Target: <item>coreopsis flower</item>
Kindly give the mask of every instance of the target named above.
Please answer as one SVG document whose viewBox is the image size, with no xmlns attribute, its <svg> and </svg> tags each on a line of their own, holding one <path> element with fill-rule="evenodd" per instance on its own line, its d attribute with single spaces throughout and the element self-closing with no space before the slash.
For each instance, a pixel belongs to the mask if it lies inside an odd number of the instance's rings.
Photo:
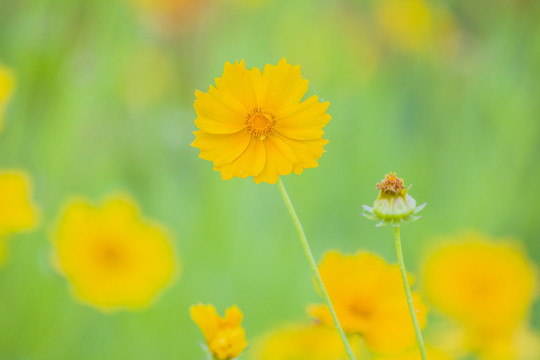
<svg viewBox="0 0 540 360">
<path fill-rule="evenodd" d="M 4 67 L 0 63 L 0 132 L 3 127 L 3 115 L 9 99 L 12 93 L 14 86 L 15 81 L 12 72 L 8 69 Z"/>
<path fill-rule="evenodd" d="M 416 207 L 416 200 L 408 194 L 411 187 L 405 188 L 403 179 L 397 177 L 395 172 L 386 175 L 384 179 L 376 185 L 376 189 L 380 191 L 378 197 L 375 201 L 372 207 L 364 205 L 363 208 L 369 214 L 361 214 L 371 220 L 381 221 L 376 226 L 387 225 L 399 226 L 404 222 L 410 222 L 422 218 L 415 215 L 425 207 L 426 203 Z"/>
<path fill-rule="evenodd" d="M 30 178 L 25 172 L 17 170 L 0 171 L 0 236 L 8 235 L 17 232 L 31 229 L 36 225 L 38 216 L 37 207 L 32 199 L 32 188 Z"/>
<path fill-rule="evenodd" d="M 257 360 L 341 360 L 347 358 L 340 335 L 332 328 L 328 326 L 320 324 L 292 324 L 274 330 L 260 338 L 250 350 L 250 359 Z M 364 359 L 365 357 L 358 353 L 358 344 L 354 343 L 350 345 L 355 348 L 355 355 L 357 359 Z"/>
<path fill-rule="evenodd" d="M 124 196 L 109 197 L 99 206 L 82 199 L 74 200 L 69 203 L 62 214 L 54 236 L 55 257 L 58 267 L 71 283 L 74 293 L 80 300 L 104 310 L 110 310 L 120 308 L 136 309 L 149 305 L 166 286 L 171 282 L 177 266 L 176 259 L 169 234 L 163 227 L 142 218 L 136 205 L 132 200 Z"/>
<path fill-rule="evenodd" d="M 247 346 L 245 331 L 241 325 L 243 318 L 243 314 L 237 306 L 233 306 L 227 309 L 224 317 L 219 316 L 214 306 L 210 305 L 198 304 L 190 307 L 190 314 L 193 321 L 197 324 L 204 336 L 209 350 L 215 360 L 229 360 L 234 359 L 241 355 Z"/>
<path fill-rule="evenodd" d="M 368 347 L 375 352 L 390 353 L 398 353 L 415 344 L 415 335 L 413 326 L 411 322 L 398 265 L 390 265 L 381 258 L 368 252 L 360 252 L 354 255 L 344 255 L 334 251 L 326 254 L 319 266 L 319 272 L 333 305 L 342 328 L 348 334 L 358 334 L 362 335 Z M 332 324 L 331 314 L 325 305 L 315 305 L 308 308 L 309 313 L 328 325 Z M 422 328 L 425 324 L 427 310 L 418 293 L 413 292 L 412 296 L 418 321 Z"/>
<path fill-rule="evenodd" d="M 214 162 L 214 170 L 220 171 L 224 180 L 236 177 L 245 178 L 252 175 L 256 183 L 264 182 L 275 183 L 280 175 L 301 174 L 303 169 L 317 167 L 317 161 L 324 151 L 324 146 L 328 141 L 322 138 L 324 133 L 323 128 L 331 118 L 326 112 L 329 102 L 320 102 L 316 95 L 302 101 L 308 87 L 308 80 L 303 79 L 300 72 L 300 66 L 292 66 L 283 59 L 276 65 L 266 65 L 262 73 L 257 67 L 247 70 L 243 61 L 234 64 L 226 63 L 222 77 L 216 79 L 216 87 L 211 86 L 207 93 L 196 91 L 195 109 L 198 117 L 194 122 L 200 130 L 195 131 L 196 140 L 191 145 L 200 149 L 200 157 Z"/>
<path fill-rule="evenodd" d="M 503 354 L 502 347 L 506 347 L 510 353 L 517 333 L 526 321 L 532 303 L 536 296 L 536 280 L 535 269 L 515 241 L 502 241 L 494 242 L 484 236 L 476 234 L 466 234 L 441 247 L 428 257 L 424 269 L 424 283 L 426 295 L 434 307 L 455 319 L 465 327 L 467 347 L 473 350 L 488 352 L 495 347 L 498 353 Z"/>
</svg>

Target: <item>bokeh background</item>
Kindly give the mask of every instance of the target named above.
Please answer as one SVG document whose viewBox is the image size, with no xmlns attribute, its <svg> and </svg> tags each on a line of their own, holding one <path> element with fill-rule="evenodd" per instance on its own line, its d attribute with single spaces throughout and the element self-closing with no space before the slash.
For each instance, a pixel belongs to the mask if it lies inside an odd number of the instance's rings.
<svg viewBox="0 0 540 360">
<path fill-rule="evenodd" d="M 411 194 L 420 202 L 429 202 L 421 221 L 403 227 L 404 255 L 413 275 L 420 270 L 423 257 L 440 238 L 471 229 L 495 237 L 513 237 L 521 241 L 531 261 L 540 262 L 539 214 L 540 142 L 540 2 L 532 0 L 452 1 L 425 0 L 420 6 L 388 7 L 384 0 L 362 1 L 133 0 L 95 1 L 51 0 L 0 1 L 0 63 L 12 69 L 17 84 L 6 110 L 0 141 L 0 169 L 24 169 L 34 181 L 34 198 L 41 212 L 40 225 L 32 232 L 11 236 L 7 243 L 8 256 L 0 270 L 0 359 L 199 359 L 201 334 L 189 317 L 188 306 L 199 301 L 214 303 L 220 310 L 237 303 L 245 315 L 244 325 L 250 340 L 283 323 L 306 318 L 305 305 L 318 301 L 305 258 L 276 185 L 255 185 L 251 179 L 222 181 L 210 162 L 198 159 L 198 150 L 190 147 L 195 129 L 194 90 L 206 91 L 222 73 L 224 63 L 244 59 L 248 67 L 276 64 L 282 57 L 302 67 L 302 74 L 313 85 L 307 95 L 317 94 L 329 103 L 332 120 L 325 129 L 329 142 L 317 168 L 283 178 L 318 259 L 330 248 L 350 252 L 365 248 L 395 262 L 392 232 L 361 218 L 361 204 L 370 204 L 377 195 L 375 184 L 389 171 L 395 171 L 414 187 Z M 51 266 L 51 231 L 65 201 L 75 194 L 96 200 L 119 191 L 129 193 L 138 202 L 144 215 L 164 225 L 174 234 L 174 244 L 181 263 L 181 274 L 152 306 L 140 311 L 102 312 L 75 300 L 65 279 Z M 530 322 L 536 330 L 540 325 L 540 304 L 534 304 Z"/>
</svg>

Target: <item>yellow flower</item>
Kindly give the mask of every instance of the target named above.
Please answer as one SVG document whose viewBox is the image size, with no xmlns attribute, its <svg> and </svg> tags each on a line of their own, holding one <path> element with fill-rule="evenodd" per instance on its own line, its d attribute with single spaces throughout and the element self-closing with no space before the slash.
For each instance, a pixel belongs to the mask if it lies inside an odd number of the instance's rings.
<svg viewBox="0 0 540 360">
<path fill-rule="evenodd" d="M 480 348 L 505 342 L 510 343 L 512 337 L 528 316 L 529 309 L 536 294 L 536 278 L 533 266 L 526 257 L 521 249 L 512 241 L 493 242 L 489 239 L 477 234 L 467 234 L 438 249 L 426 261 L 424 272 L 424 280 L 426 295 L 433 305 L 457 320 L 466 327 L 469 348 Z"/>
<path fill-rule="evenodd" d="M 376 356 L 371 360 L 421 360 L 421 356 L 419 351 L 416 347 L 398 355 L 382 356 Z M 426 351 L 427 358 L 430 360 L 452 360 L 452 358 L 446 353 L 434 348 L 427 346 Z"/>
<path fill-rule="evenodd" d="M 300 66 L 292 66 L 283 59 L 276 66 L 267 64 L 262 73 L 257 67 L 247 71 L 243 61 L 234 64 L 226 63 L 222 77 L 216 79 L 216 87 L 211 86 L 207 93 L 196 91 L 195 109 L 198 117 L 194 122 L 200 130 L 195 132 L 196 138 L 192 145 L 200 150 L 200 157 L 214 162 L 214 170 L 220 171 L 224 180 L 236 177 L 245 178 L 252 175 L 256 183 L 264 182 L 275 183 L 280 175 L 301 174 L 303 169 L 317 167 L 317 161 L 324 151 L 324 146 L 328 141 L 323 139 L 323 128 L 331 118 L 326 112 L 329 102 L 321 103 L 316 95 L 301 102 L 308 88 L 308 80 L 303 79 L 300 72 Z"/>
<path fill-rule="evenodd" d="M 426 295 L 433 304 L 441 310 L 461 321 L 473 325 L 485 325 L 490 327 L 495 324 L 502 326 L 515 326 L 521 323 L 526 316 L 535 294 L 535 276 L 533 266 L 514 242 L 499 242 L 495 243 L 480 235 L 470 234 L 457 239 L 447 245 L 440 248 L 427 259 L 424 270 Z"/>
<path fill-rule="evenodd" d="M 16 170 L 0 171 L 0 234 L 1 236 L 15 232 L 31 229 L 36 225 L 37 219 L 37 208 L 31 198 L 32 186 L 29 178 L 27 174 L 21 171 Z"/>
<path fill-rule="evenodd" d="M 110 197 L 100 206 L 94 206 L 90 203 L 81 199 L 70 202 L 62 215 L 54 237 L 54 242 L 58 266 L 72 284 L 76 296 L 82 300 L 103 309 L 112 309 L 122 307 L 134 309 L 147 306 L 172 279 L 176 266 L 176 260 L 169 235 L 161 226 L 142 219 L 134 202 L 127 197 Z"/>
<path fill-rule="evenodd" d="M 355 255 L 346 256 L 336 252 L 327 253 L 319 267 L 321 277 L 334 306 L 337 316 L 344 331 L 350 334 L 358 333 L 363 336 L 367 345 L 375 352 L 391 353 L 400 352 L 415 344 L 415 334 L 409 313 L 398 266 L 389 264 L 377 256 L 366 252 L 360 252 Z M 321 305 L 317 305 L 309 307 L 308 312 L 326 324 L 333 324 L 328 307 Z M 425 324 L 427 309 L 419 295 L 413 292 L 413 299 L 419 323 L 422 328 Z"/>
<path fill-rule="evenodd" d="M 216 360 L 230 360 L 240 356 L 247 346 L 245 332 L 241 325 L 243 315 L 237 306 L 233 306 L 227 309 L 224 318 L 220 317 L 213 305 L 208 305 L 198 304 L 190 307 L 190 311 L 191 317 L 201 330 L 204 336 L 210 351 Z"/>
<path fill-rule="evenodd" d="M 255 360 L 341 360 L 346 358 L 346 355 L 343 343 L 336 329 L 324 325 L 294 324 L 277 329 L 259 339 L 253 347 L 249 350 L 250 359 Z M 355 351 L 357 360 L 366 358 Z M 351 346 L 358 348 L 357 343 L 352 343 Z"/>
<path fill-rule="evenodd" d="M 5 108 L 13 90 L 15 81 L 12 72 L 0 64 L 0 132 L 3 127 L 3 115 Z"/>
</svg>

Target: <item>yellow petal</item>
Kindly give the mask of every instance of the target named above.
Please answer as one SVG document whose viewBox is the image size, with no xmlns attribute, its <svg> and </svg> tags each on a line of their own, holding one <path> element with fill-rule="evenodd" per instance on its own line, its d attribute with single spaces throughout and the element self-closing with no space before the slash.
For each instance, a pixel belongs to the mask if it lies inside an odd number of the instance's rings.
<svg viewBox="0 0 540 360">
<path fill-rule="evenodd" d="M 324 152 L 324 145 L 328 143 L 328 141 L 324 139 L 311 140 L 307 141 L 294 140 L 278 134 L 274 136 L 284 141 L 291 149 L 295 155 L 298 161 L 294 166 L 294 170 L 295 174 L 301 174 L 304 168 L 313 168 L 318 166 L 317 160 L 321 157 Z"/>
<path fill-rule="evenodd" d="M 234 65 L 227 62 L 225 63 L 224 72 L 221 78 L 216 78 L 215 82 L 217 90 L 221 91 L 225 93 L 229 93 L 242 104 L 246 113 L 257 107 L 256 94 L 256 90 L 259 86 L 261 79 L 261 73 L 259 69 L 246 70 L 243 59 L 240 63 L 236 62 Z"/>
<path fill-rule="evenodd" d="M 331 116 L 326 113 L 329 104 L 328 102 L 320 103 L 317 96 L 313 96 L 302 103 L 291 105 L 278 114 L 275 126 L 276 130 L 287 137 L 299 140 L 311 140 L 321 138 L 324 134 L 323 127 L 330 121 Z"/>
<path fill-rule="evenodd" d="M 285 154 L 281 152 L 279 148 L 271 141 L 265 141 L 266 155 L 266 161 L 265 166 L 261 173 L 256 176 L 254 176 L 254 180 L 256 183 L 265 182 L 272 184 L 277 182 L 279 175 L 286 175 L 291 173 L 293 168 L 293 163 L 289 160 Z"/>
<path fill-rule="evenodd" d="M 294 152 L 288 144 L 280 138 L 275 136 L 270 136 L 267 140 L 267 142 L 269 142 L 273 144 L 276 149 L 278 149 L 285 159 L 287 159 L 290 163 L 295 164 L 298 162 L 298 158 L 296 156 Z"/>
<path fill-rule="evenodd" d="M 207 94 L 196 90 L 196 95 L 197 99 L 194 104 L 195 109 L 198 117 L 195 121 L 196 126 L 200 129 L 206 132 L 220 134 L 232 133 L 242 130 L 245 126 L 246 111 L 240 103 L 228 93 L 220 91 L 212 86 Z"/>
<path fill-rule="evenodd" d="M 239 308 L 235 305 L 233 305 L 233 306 L 227 309 L 225 313 L 224 321 L 231 327 L 235 327 L 240 326 L 243 318 L 243 314 Z"/>
<path fill-rule="evenodd" d="M 293 66 L 287 63 L 284 58 L 276 65 L 266 65 L 263 72 L 261 81 L 257 95 L 258 105 L 271 108 L 277 113 L 281 109 L 291 104 L 299 103 L 302 99 L 306 92 L 308 87 L 309 81 L 302 78 L 299 65 Z"/>
<path fill-rule="evenodd" d="M 333 319 L 331 314 L 327 306 L 325 305 L 308 305 L 307 310 L 308 314 L 314 317 L 326 325 L 332 325 L 333 323 Z"/>
<path fill-rule="evenodd" d="M 213 169 L 221 172 L 222 178 L 224 180 L 232 179 L 234 177 L 238 177 L 243 178 L 256 175 L 260 173 L 264 167 L 266 160 L 266 149 L 262 140 L 251 138 L 250 143 L 246 150 L 234 161 L 229 164 L 222 166 L 217 166 Z"/>
<path fill-rule="evenodd" d="M 220 329 L 213 339 L 208 342 L 208 346 L 215 360 L 229 360 L 238 358 L 243 352 L 246 349 L 247 345 L 245 330 L 241 327 L 227 328 L 229 327 Z"/>
<path fill-rule="evenodd" d="M 213 337 L 218 329 L 220 317 L 217 312 L 214 306 L 212 305 L 197 304 L 190 307 L 190 314 L 192 319 L 198 326 L 202 332 L 204 336 L 207 341 Z"/>
<path fill-rule="evenodd" d="M 200 130 L 194 132 L 196 139 L 191 145 L 200 149 L 200 157 L 214 162 L 215 167 L 221 167 L 230 164 L 238 158 L 247 148 L 250 142 L 251 136 L 247 131 L 240 131 L 236 133 L 228 134 L 211 134 Z"/>
<path fill-rule="evenodd" d="M 398 353 L 409 347 L 414 346 L 415 342 L 415 335 L 413 326 L 410 320 L 410 317 L 404 294 L 397 294 L 391 299 L 386 299 L 379 303 L 377 310 L 372 316 L 370 320 L 370 325 L 364 332 L 366 343 L 370 348 L 379 352 L 394 353 Z M 427 308 L 418 295 L 413 293 L 413 301 L 420 327 L 424 328 L 427 312 Z"/>
</svg>

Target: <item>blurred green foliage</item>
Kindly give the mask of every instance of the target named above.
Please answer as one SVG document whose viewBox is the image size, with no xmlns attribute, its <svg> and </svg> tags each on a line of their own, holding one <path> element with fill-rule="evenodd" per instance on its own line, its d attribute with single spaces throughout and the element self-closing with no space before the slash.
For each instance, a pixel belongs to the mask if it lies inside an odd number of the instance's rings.
<svg viewBox="0 0 540 360">
<path fill-rule="evenodd" d="M 0 62 L 14 70 L 18 83 L 6 113 L 4 131 L 0 136 L 0 168 L 23 168 L 34 178 L 35 196 L 43 216 L 37 231 L 8 239 L 9 259 L 0 270 L 0 358 L 5 359 L 197 359 L 203 354 L 196 344 L 203 339 L 188 315 L 188 306 L 199 301 L 215 303 L 221 311 L 234 302 L 245 312 L 245 326 L 250 339 L 286 321 L 305 318 L 304 305 L 317 300 L 307 264 L 277 187 L 245 180 L 222 181 L 210 162 L 198 159 L 198 151 L 192 147 L 195 113 L 192 106 L 195 88 L 204 91 L 221 75 L 224 62 L 245 59 L 248 67 L 275 64 L 284 56 L 291 64 L 299 64 L 320 97 L 331 102 L 329 113 L 334 117 L 326 128 L 327 147 L 318 167 L 284 179 L 318 259 L 328 248 L 350 252 L 367 248 L 395 262 L 391 229 L 375 229 L 372 223 L 361 218 L 361 204 L 369 204 L 376 198 L 375 184 L 389 171 L 395 171 L 414 187 L 411 194 L 420 202 L 429 202 L 421 221 L 403 228 L 404 253 L 410 270 L 415 274 L 437 237 L 472 229 L 494 236 L 514 236 L 522 241 L 532 259 L 540 262 L 540 244 L 538 232 L 540 160 L 540 26 L 540 2 L 493 0 L 489 5 L 464 0 L 438 1 L 453 13 L 458 39 L 453 49 L 435 47 L 422 51 L 405 51 L 382 40 L 372 19 L 375 2 L 357 1 L 232 1 L 204 2 L 171 20 L 173 26 L 157 30 L 129 0 L 95 1 L 50 0 L 18 1 L 0 0 Z M 163 223 L 173 232 L 182 267 L 182 274 L 152 307 L 139 312 L 102 313 L 73 300 L 67 283 L 50 264 L 50 234 L 63 203 L 74 194 L 96 199 L 118 191 L 130 193 L 140 203 L 144 215 Z M 540 306 L 535 306 L 533 325 L 540 326 Z"/>
</svg>

